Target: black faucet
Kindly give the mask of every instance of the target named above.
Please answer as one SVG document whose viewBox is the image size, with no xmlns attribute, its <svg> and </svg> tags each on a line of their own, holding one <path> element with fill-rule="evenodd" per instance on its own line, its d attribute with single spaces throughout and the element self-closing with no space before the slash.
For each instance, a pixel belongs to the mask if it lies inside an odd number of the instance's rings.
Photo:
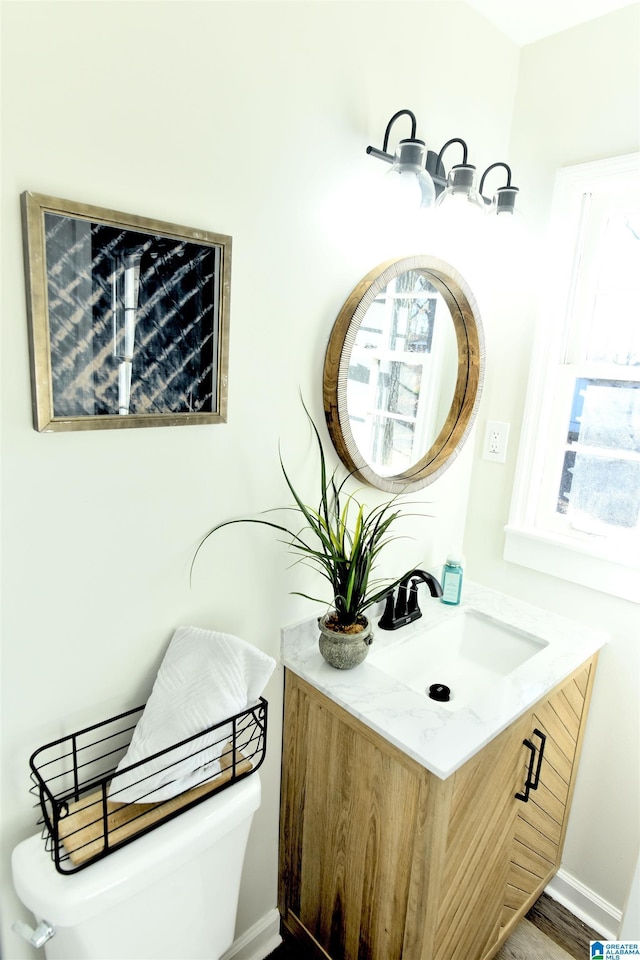
<svg viewBox="0 0 640 960">
<path fill-rule="evenodd" d="M 382 629 L 394 630 L 418 619 L 423 615 L 418 604 L 417 590 L 420 582 L 424 582 L 428 587 L 432 597 L 441 597 L 443 592 L 440 583 L 433 575 L 421 569 L 415 569 L 402 580 L 398 587 L 397 600 L 392 589 L 387 596 L 385 610 L 377 625 Z M 406 595 L 409 588 L 409 596 Z"/>
</svg>

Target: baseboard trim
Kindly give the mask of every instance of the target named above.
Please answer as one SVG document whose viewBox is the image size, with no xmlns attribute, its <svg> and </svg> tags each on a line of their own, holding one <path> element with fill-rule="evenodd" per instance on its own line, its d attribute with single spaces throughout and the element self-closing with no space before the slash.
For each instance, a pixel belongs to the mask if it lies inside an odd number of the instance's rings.
<svg viewBox="0 0 640 960">
<path fill-rule="evenodd" d="M 545 892 L 552 898 L 556 900 L 577 917 L 608 940 L 616 940 L 622 919 L 622 912 L 606 901 L 571 875 L 568 871 L 560 869 L 545 888 Z"/>
<path fill-rule="evenodd" d="M 553 899 L 559 902 L 581 920 L 608 940 L 617 940 L 623 913 L 579 881 L 566 870 L 560 869 L 545 887 L 545 892 Z M 275 908 L 267 913 L 232 944 L 220 960 L 263 960 L 282 943 L 279 911 Z"/>
<path fill-rule="evenodd" d="M 224 953 L 220 960 L 263 960 L 282 943 L 280 932 L 280 914 L 276 907 L 266 914 L 233 943 L 229 950 Z"/>
</svg>

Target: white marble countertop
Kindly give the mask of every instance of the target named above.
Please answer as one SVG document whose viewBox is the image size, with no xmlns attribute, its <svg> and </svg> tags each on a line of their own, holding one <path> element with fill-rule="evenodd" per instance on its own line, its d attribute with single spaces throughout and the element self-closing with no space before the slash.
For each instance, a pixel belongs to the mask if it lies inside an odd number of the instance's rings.
<svg viewBox="0 0 640 960">
<path fill-rule="evenodd" d="M 609 640 L 606 634 L 467 580 L 464 585 L 462 603 L 458 606 L 449 606 L 429 597 L 426 588 L 419 593 L 423 618 L 395 631 L 384 631 L 375 626 L 371 652 L 362 664 L 349 670 L 336 670 L 325 662 L 318 649 L 318 630 L 316 617 L 282 629 L 282 660 L 284 665 L 439 777 L 445 779 L 603 646 Z M 524 631 L 546 644 L 539 652 L 455 711 L 410 688 L 375 666 L 372 660 L 377 652 L 405 642 L 427 628 L 450 622 L 466 610 L 477 611 L 503 624 Z"/>
</svg>

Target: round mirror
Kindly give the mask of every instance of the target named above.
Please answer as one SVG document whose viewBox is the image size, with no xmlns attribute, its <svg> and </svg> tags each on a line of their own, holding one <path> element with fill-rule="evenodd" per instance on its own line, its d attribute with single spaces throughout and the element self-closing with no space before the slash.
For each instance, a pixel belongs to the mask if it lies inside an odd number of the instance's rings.
<svg viewBox="0 0 640 960">
<path fill-rule="evenodd" d="M 463 278 L 451 266 L 432 257 L 418 255 L 388 262 L 373 269 L 351 293 L 334 324 L 325 358 L 323 390 L 325 414 L 331 438 L 343 463 L 359 478 L 387 492 L 404 492 L 421 488 L 436 479 L 453 460 L 465 441 L 477 412 L 483 373 L 483 340 L 481 320 L 473 297 Z"/>
</svg>

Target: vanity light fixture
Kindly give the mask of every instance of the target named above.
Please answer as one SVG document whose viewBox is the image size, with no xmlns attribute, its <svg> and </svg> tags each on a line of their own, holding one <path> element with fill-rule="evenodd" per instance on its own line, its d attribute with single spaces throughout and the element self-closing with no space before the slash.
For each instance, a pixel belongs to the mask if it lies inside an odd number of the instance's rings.
<svg viewBox="0 0 640 960">
<path fill-rule="evenodd" d="M 484 171 L 478 188 L 476 184 L 476 168 L 467 161 L 468 150 L 465 141 L 459 138 L 454 138 L 447 141 L 438 153 L 427 149 L 425 142 L 416 138 L 417 125 L 415 116 L 410 110 L 404 109 L 394 114 L 387 125 L 381 150 L 372 146 L 367 146 L 367 153 L 392 165 L 388 175 L 403 181 L 403 192 L 413 194 L 416 206 L 426 208 L 455 200 L 488 212 L 499 214 L 513 214 L 518 188 L 511 185 L 511 171 L 508 165 L 502 162 L 493 163 Z M 388 152 L 388 143 L 393 125 L 402 115 L 411 119 L 411 137 L 400 140 L 394 155 Z M 507 183 L 498 188 L 492 199 L 484 196 L 482 192 L 487 173 L 500 166 L 507 172 Z M 447 176 L 442 159 L 445 152 L 453 143 L 461 145 L 463 153 L 462 162 L 453 166 Z"/>
</svg>

